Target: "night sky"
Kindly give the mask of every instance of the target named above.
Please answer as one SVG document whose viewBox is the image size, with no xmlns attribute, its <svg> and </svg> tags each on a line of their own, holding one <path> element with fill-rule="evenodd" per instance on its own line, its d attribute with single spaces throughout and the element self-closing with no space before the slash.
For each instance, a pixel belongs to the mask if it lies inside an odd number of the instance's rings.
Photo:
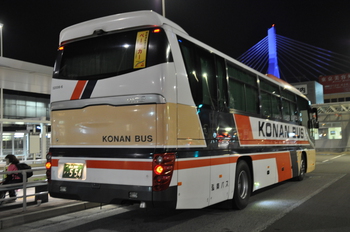
<svg viewBox="0 0 350 232">
<path fill-rule="evenodd" d="M 219 50 L 234 58 L 239 56 L 267 35 L 267 30 L 272 24 L 276 24 L 277 34 L 312 45 L 350 56 L 350 1 L 345 0 L 215 0 L 166 0 L 166 17 L 178 24 L 187 31 L 190 35 Z M 3 34 L 4 57 L 26 61 L 49 66 L 53 66 L 58 42 L 59 32 L 66 27 L 83 21 L 114 14 L 140 10 L 153 10 L 161 14 L 161 0 L 0 0 L 0 23 L 4 23 Z"/>
</svg>

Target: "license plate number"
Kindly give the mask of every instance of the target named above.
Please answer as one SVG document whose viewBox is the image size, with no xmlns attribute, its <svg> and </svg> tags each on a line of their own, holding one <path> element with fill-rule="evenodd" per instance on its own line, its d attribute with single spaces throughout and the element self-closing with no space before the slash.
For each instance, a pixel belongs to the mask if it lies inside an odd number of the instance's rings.
<svg viewBox="0 0 350 232">
<path fill-rule="evenodd" d="M 65 163 L 64 166 L 63 175 L 62 173 L 62 178 L 82 179 L 83 172 L 84 166 L 84 164 L 80 163 Z"/>
</svg>

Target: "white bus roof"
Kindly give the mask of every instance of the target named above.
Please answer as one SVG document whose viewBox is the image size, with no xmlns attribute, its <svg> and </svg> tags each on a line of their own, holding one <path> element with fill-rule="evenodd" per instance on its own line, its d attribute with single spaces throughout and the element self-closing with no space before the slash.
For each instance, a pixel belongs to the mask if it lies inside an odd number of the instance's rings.
<svg viewBox="0 0 350 232">
<path fill-rule="evenodd" d="M 113 31 L 128 28 L 143 26 L 161 26 L 165 24 L 169 25 L 174 28 L 187 34 L 180 26 L 153 11 L 137 11 L 135 12 L 125 13 L 108 16 L 87 21 L 68 27 L 62 30 L 60 34 L 60 43 L 64 41 L 70 40 L 76 38 L 92 35 L 95 30 Z"/>
</svg>

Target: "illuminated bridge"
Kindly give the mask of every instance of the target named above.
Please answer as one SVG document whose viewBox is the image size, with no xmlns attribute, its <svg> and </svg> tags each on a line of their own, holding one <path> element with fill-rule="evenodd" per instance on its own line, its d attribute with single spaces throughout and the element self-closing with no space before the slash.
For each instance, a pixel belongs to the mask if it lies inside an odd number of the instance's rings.
<svg viewBox="0 0 350 232">
<path fill-rule="evenodd" d="M 313 83 L 318 82 L 323 85 L 323 91 L 314 91 L 314 94 L 322 94 L 320 102 L 318 97 L 312 106 L 317 108 L 319 118 L 320 126 L 315 132 L 315 143 L 317 151 L 345 151 L 350 150 L 350 57 L 345 56 L 328 50 L 317 47 L 301 42 L 276 34 L 274 25 L 268 31 L 268 35 L 239 57 L 238 60 L 255 69 L 263 73 L 272 74 L 290 83 Z M 323 104 L 323 100 L 327 100 L 327 104 Z"/>
<path fill-rule="evenodd" d="M 350 73 L 350 57 L 317 47 L 298 41 L 276 34 L 274 25 L 268 31 L 268 35 L 248 50 L 238 58 L 239 61 L 263 73 L 273 74 L 274 69 L 279 69 L 279 77 L 284 80 L 290 83 L 312 81 L 318 81 L 319 76 L 326 76 L 345 73 Z"/>
</svg>

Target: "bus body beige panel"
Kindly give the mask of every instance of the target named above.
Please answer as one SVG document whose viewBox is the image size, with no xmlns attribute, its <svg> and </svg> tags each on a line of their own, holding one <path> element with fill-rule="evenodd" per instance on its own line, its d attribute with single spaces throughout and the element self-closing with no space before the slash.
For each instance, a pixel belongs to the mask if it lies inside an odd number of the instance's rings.
<svg viewBox="0 0 350 232">
<path fill-rule="evenodd" d="M 196 109 L 190 106 L 178 105 L 173 103 L 155 104 L 123 106 L 111 106 L 107 105 L 91 106 L 81 109 L 77 109 L 57 111 L 52 111 L 51 117 L 53 122 L 52 127 L 52 146 L 125 146 L 156 147 L 175 147 L 179 146 L 196 147 L 206 146 Z M 176 112 L 178 112 L 178 128 L 176 125 Z"/>
<path fill-rule="evenodd" d="M 92 106 L 81 109 L 54 111 L 52 113 L 53 126 L 52 131 L 52 146 L 128 146 L 132 145 L 149 146 L 155 147 L 157 143 L 157 120 L 156 115 L 157 105 L 153 104 L 151 105 L 114 106 L 104 105 Z"/>
<path fill-rule="evenodd" d="M 178 104 L 178 143 L 179 147 L 190 146 L 198 147 L 202 147 L 206 146 L 206 143 L 204 137 L 202 128 L 199 117 L 198 116 L 196 107 L 186 105 Z"/>
</svg>

